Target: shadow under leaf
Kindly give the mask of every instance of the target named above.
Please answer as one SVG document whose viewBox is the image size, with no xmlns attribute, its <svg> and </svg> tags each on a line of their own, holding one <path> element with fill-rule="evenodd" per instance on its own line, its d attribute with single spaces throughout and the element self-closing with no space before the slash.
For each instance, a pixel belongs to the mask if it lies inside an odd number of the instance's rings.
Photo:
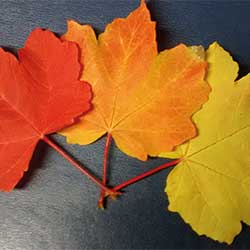
<svg viewBox="0 0 250 250">
<path fill-rule="evenodd" d="M 48 150 L 48 145 L 42 141 L 40 140 L 37 146 L 30 162 L 28 171 L 24 173 L 24 175 L 23 177 L 17 185 L 16 188 L 19 189 L 24 189 L 26 186 L 27 188 L 28 183 L 30 183 L 36 174 L 36 171 L 44 166 L 43 162 L 47 159 L 46 158 L 45 156 Z"/>
</svg>

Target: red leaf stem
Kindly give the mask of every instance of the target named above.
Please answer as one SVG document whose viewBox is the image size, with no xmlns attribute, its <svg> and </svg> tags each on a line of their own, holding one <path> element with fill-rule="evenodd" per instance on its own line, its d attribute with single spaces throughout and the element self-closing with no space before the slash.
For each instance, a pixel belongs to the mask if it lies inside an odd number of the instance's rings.
<svg viewBox="0 0 250 250">
<path fill-rule="evenodd" d="M 44 143 L 45 142 L 54 149 L 68 161 L 77 169 L 82 173 L 88 177 L 90 179 L 98 186 L 104 190 L 109 194 L 111 195 L 120 194 L 116 192 L 102 184 L 99 180 L 90 173 L 86 168 L 82 166 L 78 163 L 64 151 L 57 145 L 47 137 L 45 135 L 43 138 Z"/>
<path fill-rule="evenodd" d="M 180 160 L 182 159 L 177 159 L 163 164 L 155 168 L 145 172 L 144 173 L 130 179 L 118 185 L 111 190 L 116 191 L 117 191 L 122 189 L 139 181 L 156 173 L 162 170 L 175 165 L 182 161 Z"/>
<path fill-rule="evenodd" d="M 103 185 L 106 185 L 107 179 L 107 168 L 109 152 L 111 142 L 112 138 L 111 134 L 109 133 L 108 133 L 106 138 L 106 142 L 104 150 L 103 165 L 103 176 L 102 181 Z M 102 189 L 100 195 L 98 202 L 98 208 L 104 209 L 104 205 L 105 193 L 106 193 L 104 189 Z"/>
</svg>

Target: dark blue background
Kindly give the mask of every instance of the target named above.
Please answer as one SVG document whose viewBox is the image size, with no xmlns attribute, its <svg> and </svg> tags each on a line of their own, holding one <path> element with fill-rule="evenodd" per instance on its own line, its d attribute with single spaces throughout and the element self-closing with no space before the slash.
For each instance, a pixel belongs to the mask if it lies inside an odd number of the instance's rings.
<svg viewBox="0 0 250 250">
<path fill-rule="evenodd" d="M 30 169 L 15 191 L 8 194 L 0 193 L 0 249 L 50 250 L 107 249 L 130 249 L 207 248 L 250 248 L 250 227 L 244 226 L 242 233 L 236 238 L 232 246 L 220 244 L 205 237 L 200 237 L 176 214 L 165 211 L 168 203 L 164 192 L 165 180 L 169 170 L 164 171 L 141 182 L 125 189 L 125 194 L 117 201 L 108 201 L 108 208 L 105 212 L 95 209 L 99 191 L 89 180 L 74 169 L 56 152 L 41 143 L 38 147 L 31 163 Z M 250 1 L 187 1 L 153 0 L 148 4 L 154 20 L 158 22 L 157 28 L 159 45 L 160 49 L 169 48 L 181 42 L 191 45 L 200 44 L 206 46 L 216 40 L 233 54 L 234 58 L 239 61 L 241 68 L 241 76 L 250 70 Z M 107 23 L 116 17 L 123 17 L 139 5 L 139 0 L 45 0 L 41 1 L 23 0 L 0 0 L 0 45 L 9 48 L 22 47 L 30 31 L 38 26 L 50 29 L 59 34 L 64 33 L 66 29 L 66 20 L 71 18 L 83 23 L 89 23 L 95 27 L 98 32 L 102 31 Z M 129 157 L 118 151 L 116 147 L 112 144 L 110 159 L 110 183 L 114 185 L 159 164 L 167 161 L 163 159 L 153 159 L 146 163 L 141 162 Z M 54 139 L 78 160 L 101 177 L 102 158 L 104 143 L 104 139 L 86 147 L 67 145 L 63 137 L 54 134 Z"/>
</svg>

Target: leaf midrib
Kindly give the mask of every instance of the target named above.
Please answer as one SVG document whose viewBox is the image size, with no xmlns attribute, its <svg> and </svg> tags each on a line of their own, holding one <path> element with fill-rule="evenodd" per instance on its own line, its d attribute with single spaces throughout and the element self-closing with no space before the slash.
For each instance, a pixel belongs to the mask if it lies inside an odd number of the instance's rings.
<svg viewBox="0 0 250 250">
<path fill-rule="evenodd" d="M 183 159 L 187 159 L 194 156 L 194 155 L 199 154 L 199 153 L 208 149 L 211 147 L 212 147 L 220 143 L 221 143 L 230 138 L 247 129 L 250 128 L 250 124 L 249 124 L 245 126 L 237 130 L 236 130 L 230 134 L 228 134 L 228 135 L 221 138 L 221 139 L 206 146 L 193 153 L 189 154 L 188 155 L 188 151 L 187 153 L 183 158 Z M 192 144 L 192 142 L 189 143 Z"/>
</svg>

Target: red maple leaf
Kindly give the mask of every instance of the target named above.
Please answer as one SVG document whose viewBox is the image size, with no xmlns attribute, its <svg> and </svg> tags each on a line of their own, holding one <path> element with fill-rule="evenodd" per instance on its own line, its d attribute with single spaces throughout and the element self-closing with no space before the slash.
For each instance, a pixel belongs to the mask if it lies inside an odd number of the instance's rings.
<svg viewBox="0 0 250 250">
<path fill-rule="evenodd" d="M 24 47 L 18 51 L 19 61 L 15 56 L 10 53 L 0 49 L 0 154 L 0 190 L 7 191 L 11 191 L 22 177 L 24 171 L 27 171 L 29 163 L 37 143 L 40 139 L 44 139 L 46 134 L 53 133 L 74 122 L 74 118 L 89 110 L 91 106 L 91 87 L 85 82 L 80 81 L 79 77 L 81 70 L 81 66 L 78 61 L 79 54 L 77 45 L 71 42 L 63 42 L 52 33 L 41 29 L 35 29 L 30 35 Z"/>
</svg>

